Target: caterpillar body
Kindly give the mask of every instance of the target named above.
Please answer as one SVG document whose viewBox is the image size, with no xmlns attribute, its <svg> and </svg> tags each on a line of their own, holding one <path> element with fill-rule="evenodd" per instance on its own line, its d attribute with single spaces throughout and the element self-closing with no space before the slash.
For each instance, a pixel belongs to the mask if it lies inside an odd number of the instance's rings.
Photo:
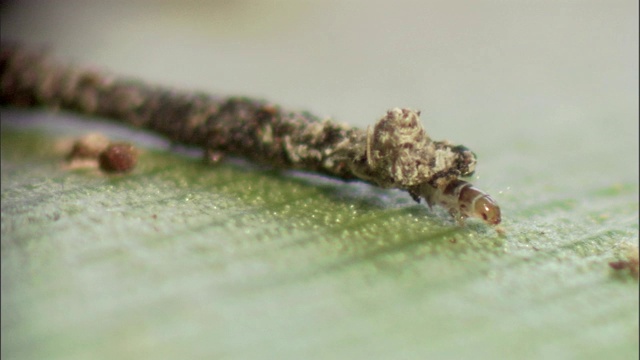
<svg viewBox="0 0 640 360">
<path fill-rule="evenodd" d="M 104 117 L 156 132 L 175 142 L 203 148 L 205 153 L 216 160 L 226 154 L 242 157 L 278 168 L 307 170 L 347 180 L 361 180 L 378 186 L 405 190 L 416 200 L 425 199 L 428 205 L 444 206 L 459 223 L 469 217 L 475 217 L 496 226 L 501 220 L 500 208 L 489 195 L 459 178 L 474 174 L 476 163 L 476 155 L 465 147 L 431 139 L 420 123 L 418 111 L 394 107 L 372 126 L 365 130 L 319 118 L 306 112 L 287 111 L 268 102 L 244 97 L 224 97 L 157 87 L 135 80 L 122 78 L 91 69 L 58 63 L 45 52 L 28 50 L 20 46 L 3 43 L 0 52 L 0 104 L 18 106 L 43 106 L 74 111 L 88 115 Z"/>
</svg>

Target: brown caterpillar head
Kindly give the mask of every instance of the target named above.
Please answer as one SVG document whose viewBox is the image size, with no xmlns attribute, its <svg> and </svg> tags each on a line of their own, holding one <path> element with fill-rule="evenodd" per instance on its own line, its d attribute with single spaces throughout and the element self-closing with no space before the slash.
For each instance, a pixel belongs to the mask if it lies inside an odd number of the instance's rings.
<svg viewBox="0 0 640 360">
<path fill-rule="evenodd" d="M 501 221 L 501 213 L 500 208 L 495 201 L 488 195 L 484 195 L 476 200 L 473 205 L 474 205 L 473 217 L 474 216 L 482 219 L 486 222 L 492 225 L 498 225 Z"/>
<path fill-rule="evenodd" d="M 457 196 L 457 204 L 460 211 L 465 217 L 469 216 L 481 219 L 487 223 L 495 226 L 501 222 L 501 212 L 500 208 L 494 199 L 488 194 L 465 181 L 461 180 L 455 180 L 445 190 L 445 195 L 448 193 Z"/>
</svg>

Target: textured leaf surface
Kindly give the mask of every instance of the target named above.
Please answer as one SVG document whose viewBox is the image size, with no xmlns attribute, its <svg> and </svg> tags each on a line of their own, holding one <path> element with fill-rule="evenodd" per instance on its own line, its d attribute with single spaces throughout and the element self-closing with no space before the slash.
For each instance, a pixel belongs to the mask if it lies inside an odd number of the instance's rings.
<svg viewBox="0 0 640 360">
<path fill-rule="evenodd" d="M 630 359 L 638 357 L 638 281 L 609 267 L 624 246 L 638 246 L 637 54 L 627 48 L 632 41 L 627 24 L 637 24 L 637 5 L 622 1 L 604 11 L 596 6 L 574 5 L 555 10 L 479 7 L 471 18 L 488 20 L 471 36 L 437 19 L 465 20 L 457 9 L 384 9 L 385 15 L 408 23 L 392 31 L 376 25 L 384 19 L 367 7 L 309 10 L 289 5 L 310 21 L 278 42 L 247 25 L 237 47 L 210 25 L 211 49 L 198 53 L 206 37 L 189 32 L 167 38 L 166 47 L 137 49 L 145 40 L 163 38 L 136 17 L 135 37 L 118 37 L 123 26 L 104 33 L 124 41 L 107 55 L 86 40 L 97 33 L 78 34 L 76 46 L 65 41 L 71 37 L 61 29 L 46 39 L 78 58 L 107 63 L 117 70 L 192 88 L 204 78 L 217 80 L 210 90 L 229 89 L 321 109 L 331 109 L 365 127 L 388 107 L 432 103 L 424 121 L 434 138 L 450 137 L 479 153 L 478 186 L 493 194 L 503 207 L 505 236 L 477 222 L 459 228 L 440 210 L 413 203 L 408 194 L 293 172 L 278 172 L 234 159 L 216 166 L 203 165 L 193 150 L 177 148 L 149 135 L 67 114 L 1 109 L 2 356 L 9 359 L 164 358 L 487 358 Z M 95 131 L 134 142 L 143 149 L 137 170 L 126 176 L 105 176 L 91 169 L 66 169 L 60 144 L 69 138 Z M 150 52 L 165 60 L 179 49 L 185 66 L 167 72 L 159 61 L 136 66 L 137 56 Z M 359 45 L 360 33 L 412 56 L 389 59 L 370 44 Z M 490 65 L 492 44 L 501 44 L 509 55 L 497 68 Z M 117 20 L 128 25 L 126 14 L 104 10 L 94 21 Z M 218 66 L 201 75 L 209 52 L 214 53 Z M 271 15 L 281 20 L 285 14 L 253 13 L 257 26 Z M 323 53 L 346 52 L 350 45 L 352 53 L 330 61 Z M 23 19 L 15 14 L 2 20 L 4 37 L 11 24 L 7 19 Z M 32 41 L 33 32 L 15 29 L 17 36 Z M 74 20 L 89 30 L 93 28 L 83 15 Z M 480 76 L 469 66 L 485 63 Z M 359 18 L 367 32 L 354 31 Z M 49 11 L 51 18 L 63 18 L 61 12 Z M 165 23 L 181 22 L 177 17 L 166 17 Z M 512 26 L 504 35 L 496 26 Z M 301 77 L 318 86 L 302 86 Z M 596 44 L 602 59 L 590 50 Z M 522 20 L 513 25 L 511 14 Z"/>
</svg>

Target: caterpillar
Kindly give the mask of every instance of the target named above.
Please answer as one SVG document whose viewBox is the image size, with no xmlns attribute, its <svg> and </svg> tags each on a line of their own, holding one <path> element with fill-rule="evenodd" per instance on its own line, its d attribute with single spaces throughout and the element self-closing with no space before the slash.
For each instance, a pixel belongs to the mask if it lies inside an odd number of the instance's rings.
<svg viewBox="0 0 640 360">
<path fill-rule="evenodd" d="M 0 51 L 0 104 L 14 106 L 41 106 L 72 111 L 91 116 L 100 116 L 158 133 L 177 143 L 200 147 L 209 158 L 217 160 L 226 155 L 240 156 L 255 162 L 283 169 L 298 169 L 322 174 L 346 180 L 359 180 L 385 188 L 396 188 L 407 191 L 415 201 L 424 199 L 429 206 L 438 205 L 444 207 L 461 224 L 468 217 L 478 218 L 491 225 L 501 223 L 500 208 L 492 197 L 460 178 L 474 174 L 477 156 L 466 147 L 445 141 L 433 141 L 419 121 L 420 112 L 404 108 L 393 108 L 368 129 L 360 129 L 302 112 L 289 111 L 269 102 L 245 97 L 213 96 L 199 92 L 181 91 L 147 84 L 141 81 L 119 77 L 92 69 L 58 63 L 45 51 L 32 51 L 13 43 L 2 43 Z"/>
</svg>

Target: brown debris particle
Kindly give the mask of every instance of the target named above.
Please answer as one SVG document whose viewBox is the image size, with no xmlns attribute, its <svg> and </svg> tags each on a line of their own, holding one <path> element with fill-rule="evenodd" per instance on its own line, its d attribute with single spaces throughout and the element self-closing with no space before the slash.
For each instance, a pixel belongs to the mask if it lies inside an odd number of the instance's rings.
<svg viewBox="0 0 640 360">
<path fill-rule="evenodd" d="M 99 156 L 99 164 L 101 169 L 106 172 L 117 173 L 123 173 L 131 171 L 135 166 L 137 162 L 137 151 L 133 145 L 126 143 L 115 143 L 108 146 Z"/>
<path fill-rule="evenodd" d="M 131 171 L 135 166 L 137 162 L 137 151 L 132 144 L 124 143 L 113 143 L 106 137 L 99 133 L 90 133 L 75 140 L 71 146 L 66 157 L 69 169 L 86 168 L 99 168 L 105 172 L 114 173 L 123 173 Z"/>
<path fill-rule="evenodd" d="M 611 262 L 609 262 L 609 266 L 618 274 L 623 275 L 627 274 L 636 279 L 640 279 L 639 268 L 639 250 L 637 245 L 629 244 L 625 244 L 621 246 L 618 256 L 619 260 Z"/>
</svg>

